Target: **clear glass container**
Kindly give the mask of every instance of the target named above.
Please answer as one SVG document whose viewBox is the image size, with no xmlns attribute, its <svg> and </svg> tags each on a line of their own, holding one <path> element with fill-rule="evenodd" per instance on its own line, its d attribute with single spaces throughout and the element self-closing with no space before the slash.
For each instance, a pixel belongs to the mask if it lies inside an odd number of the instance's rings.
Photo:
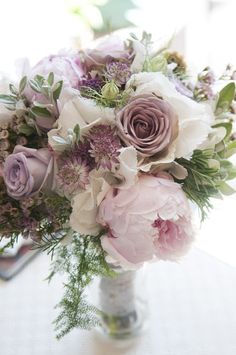
<svg viewBox="0 0 236 355">
<path fill-rule="evenodd" d="M 125 271 L 120 268 L 115 268 L 116 276 L 107 278 L 108 277 L 101 278 L 98 282 L 98 307 L 101 312 L 101 323 L 100 330 L 108 337 L 116 339 L 128 339 L 139 335 L 144 329 L 147 316 L 147 304 L 145 282 L 144 268 L 134 271 Z"/>
</svg>

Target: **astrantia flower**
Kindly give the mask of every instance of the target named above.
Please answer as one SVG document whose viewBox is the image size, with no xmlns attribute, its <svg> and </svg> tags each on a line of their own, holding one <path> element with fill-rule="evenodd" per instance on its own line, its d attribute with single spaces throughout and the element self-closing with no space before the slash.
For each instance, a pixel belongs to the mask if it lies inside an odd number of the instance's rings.
<svg viewBox="0 0 236 355">
<path fill-rule="evenodd" d="M 121 86 L 125 84 L 127 82 L 131 75 L 130 67 L 127 63 L 116 61 L 115 61 L 107 64 L 106 67 L 107 73 L 106 71 L 106 76 L 109 80 L 113 80 L 116 84 L 116 85 Z"/>
<path fill-rule="evenodd" d="M 75 156 L 82 160 L 82 161 L 86 161 L 86 164 L 90 167 L 91 171 L 95 166 L 95 160 L 90 154 L 91 147 L 90 143 L 88 139 L 84 139 L 83 141 L 79 141 L 79 142 L 75 147 L 73 151 Z"/>
<path fill-rule="evenodd" d="M 88 138 L 90 140 L 90 144 L 91 148 L 89 152 L 92 157 L 94 157 L 97 167 L 97 169 L 102 168 L 111 170 L 113 164 L 118 164 L 119 149 L 121 148 L 121 144 L 119 138 L 116 133 L 114 128 L 108 125 L 101 124 L 96 126 L 95 126 L 89 131 Z"/>
<path fill-rule="evenodd" d="M 86 77 L 82 78 L 79 84 L 80 89 L 87 88 L 94 89 L 92 90 L 100 91 L 101 88 L 103 84 L 102 80 L 98 77 L 94 77 L 94 78 L 89 75 Z"/>
<path fill-rule="evenodd" d="M 67 195 L 72 195 L 86 188 L 86 186 L 89 182 L 89 167 L 86 162 L 76 155 L 72 154 L 71 156 L 63 159 L 59 164 L 59 170 L 57 174 L 57 181 L 59 186 L 63 191 Z"/>
</svg>

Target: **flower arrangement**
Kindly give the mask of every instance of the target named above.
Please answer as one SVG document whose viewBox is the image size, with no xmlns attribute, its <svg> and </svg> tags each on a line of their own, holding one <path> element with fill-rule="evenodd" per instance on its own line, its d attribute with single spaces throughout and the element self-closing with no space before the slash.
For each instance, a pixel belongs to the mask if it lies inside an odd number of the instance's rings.
<svg viewBox="0 0 236 355">
<path fill-rule="evenodd" d="M 144 33 L 140 40 L 134 35 L 124 42 L 115 36 L 110 36 L 94 48 L 74 53 L 65 53 L 44 58 L 17 83 L 11 84 L 0 97 L 0 235 L 6 247 L 12 246 L 20 235 L 32 239 L 37 247 L 53 256 L 50 280 L 57 271 L 66 273 L 65 293 L 59 305 L 61 311 L 55 322 L 59 338 L 75 327 L 91 328 L 97 323 L 97 309 L 87 302 L 84 291 L 95 275 L 113 275 L 110 265 L 120 265 L 127 269 L 134 269 L 151 260 L 177 260 L 187 252 L 194 239 L 194 231 L 190 204 L 198 205 L 203 220 L 211 206 L 211 198 L 234 193 L 227 181 L 236 177 L 236 169 L 229 159 L 236 149 L 236 144 L 233 126 L 235 115 L 235 72 L 229 67 L 218 79 L 210 68 L 206 68 L 195 78 L 190 75 L 183 58 L 177 53 L 165 48 L 154 50 L 150 34 Z"/>
</svg>

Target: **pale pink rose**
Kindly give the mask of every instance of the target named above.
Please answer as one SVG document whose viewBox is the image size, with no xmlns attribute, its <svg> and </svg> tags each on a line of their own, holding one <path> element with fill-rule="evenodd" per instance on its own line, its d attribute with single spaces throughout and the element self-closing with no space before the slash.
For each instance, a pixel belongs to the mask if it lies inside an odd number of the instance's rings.
<svg viewBox="0 0 236 355">
<path fill-rule="evenodd" d="M 143 262 L 153 260 L 151 259 L 176 260 L 187 252 L 193 240 L 193 229 L 191 221 L 191 213 L 188 201 L 180 185 L 174 182 L 170 179 L 148 175 L 144 175 L 139 178 L 137 183 L 128 189 L 110 189 L 100 206 L 97 221 L 107 229 L 107 234 L 102 237 L 102 245 L 104 249 L 109 255 L 123 266 L 132 268 L 141 266 Z"/>
</svg>

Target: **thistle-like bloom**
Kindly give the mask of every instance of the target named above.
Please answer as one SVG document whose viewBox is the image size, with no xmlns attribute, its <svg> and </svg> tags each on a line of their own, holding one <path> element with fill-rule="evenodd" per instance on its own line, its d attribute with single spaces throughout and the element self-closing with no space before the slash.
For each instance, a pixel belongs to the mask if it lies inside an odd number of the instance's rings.
<svg viewBox="0 0 236 355">
<path fill-rule="evenodd" d="M 94 77 L 88 76 L 83 78 L 82 78 L 79 84 L 79 87 L 82 88 L 88 88 L 92 89 L 96 91 L 100 91 L 101 88 L 103 84 L 102 80 L 98 77 Z"/>
<path fill-rule="evenodd" d="M 130 78 L 131 74 L 130 68 L 128 64 L 123 62 L 115 61 L 107 64 L 106 67 L 107 73 L 106 71 L 106 76 L 109 80 L 113 80 L 114 81 L 116 85 L 120 86 L 125 85 L 129 78 Z"/>
<path fill-rule="evenodd" d="M 90 142 L 86 137 L 83 141 L 79 141 L 77 145 L 75 147 L 73 151 L 74 155 L 83 161 L 85 161 L 89 167 L 91 171 L 95 166 L 95 160 L 90 154 L 91 147 Z"/>
<path fill-rule="evenodd" d="M 72 195 L 86 188 L 86 186 L 89 182 L 89 173 L 90 169 L 85 160 L 84 162 L 81 158 L 74 154 L 70 156 L 63 159 L 59 164 L 59 170 L 57 174 L 57 179 L 59 186 L 63 191 L 67 195 Z"/>
<path fill-rule="evenodd" d="M 119 155 L 119 149 L 121 148 L 121 144 L 119 138 L 116 133 L 115 129 L 108 125 L 102 124 L 93 127 L 89 132 L 88 137 L 90 141 L 90 146 L 91 148 L 89 152 L 91 156 L 95 159 L 95 164 L 96 162 L 97 169 L 102 168 L 110 170 L 112 169 L 112 164 L 116 164 L 119 162 L 117 158 Z"/>
</svg>

